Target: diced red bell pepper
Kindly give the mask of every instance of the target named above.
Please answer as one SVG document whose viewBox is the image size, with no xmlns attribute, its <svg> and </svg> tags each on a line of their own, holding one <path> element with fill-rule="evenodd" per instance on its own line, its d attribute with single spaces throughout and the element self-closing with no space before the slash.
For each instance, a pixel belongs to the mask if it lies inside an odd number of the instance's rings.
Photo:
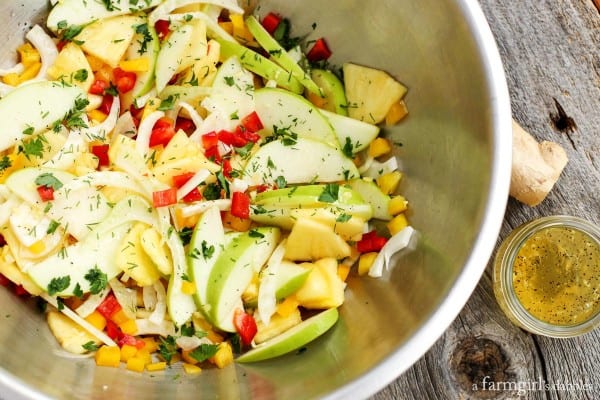
<svg viewBox="0 0 600 400">
<path fill-rule="evenodd" d="M 174 125 L 174 121 L 168 117 L 161 117 L 155 124 L 152 130 L 149 142 L 149 146 L 152 147 L 160 145 L 166 146 L 175 134 L 176 132 Z"/>
<path fill-rule="evenodd" d="M 263 19 L 261 23 L 264 28 L 272 35 L 275 31 L 279 25 L 282 19 L 278 14 L 271 12 L 270 11 Z"/>
<path fill-rule="evenodd" d="M 196 127 L 192 120 L 186 118 L 178 117 L 175 126 L 175 131 L 183 130 L 188 136 L 192 134 L 195 131 Z"/>
<path fill-rule="evenodd" d="M 264 127 L 260 118 L 256 111 L 246 116 L 242 119 L 241 124 L 247 132 L 253 133 L 257 132 L 263 129 Z"/>
<path fill-rule="evenodd" d="M 218 139 L 222 142 L 228 145 L 236 147 L 242 147 L 247 144 L 247 140 L 240 135 L 230 131 L 224 130 L 218 131 Z"/>
<path fill-rule="evenodd" d="M 119 93 L 123 94 L 131 91 L 134 87 L 136 82 L 137 76 L 135 72 L 127 71 L 122 70 L 122 69 L 117 67 L 113 71 L 113 75 L 115 80 L 115 84 Z"/>
<path fill-rule="evenodd" d="M 41 185 L 37 187 L 37 191 L 42 201 L 45 201 L 43 202 L 54 200 L 54 188 L 49 186 Z"/>
<path fill-rule="evenodd" d="M 26 296 L 30 294 L 22 285 L 16 285 L 14 289 L 14 293 L 18 296 Z"/>
<path fill-rule="evenodd" d="M 107 319 L 105 328 L 107 336 L 108 336 L 113 340 L 118 342 L 124 335 L 123 333 L 116 323 L 109 319 Z"/>
<path fill-rule="evenodd" d="M 207 149 L 217 146 L 218 142 L 218 134 L 215 132 L 210 132 L 203 135 L 202 136 L 202 144 L 204 148 L 205 149 Z"/>
<path fill-rule="evenodd" d="M 222 163 L 222 169 L 223 175 L 227 178 L 231 178 L 231 173 L 233 169 L 231 163 L 232 162 L 228 159 L 224 159 Z"/>
<path fill-rule="evenodd" d="M 0 274 L 0 286 L 9 287 L 12 283 L 7 277 L 2 274 Z"/>
<path fill-rule="evenodd" d="M 212 160 L 217 163 L 220 163 L 222 159 L 217 145 L 210 147 L 205 150 L 205 156 L 210 160 Z"/>
<path fill-rule="evenodd" d="M 3 235 L 1 233 L 0 235 L 0 247 L 4 246 L 5 244 L 6 246 L 6 241 Z"/>
<path fill-rule="evenodd" d="M 70 42 L 66 40 L 59 40 L 56 45 L 57 49 L 59 52 L 63 50 L 63 48 Z"/>
<path fill-rule="evenodd" d="M 232 197 L 231 210 L 231 214 L 236 217 L 243 219 L 248 219 L 250 212 L 250 196 L 243 192 L 233 192 Z"/>
<path fill-rule="evenodd" d="M 99 145 L 93 145 L 91 148 L 91 152 L 98 158 L 99 162 L 98 166 L 101 167 L 110 165 L 109 164 L 109 158 L 108 154 L 109 150 L 109 144 L 103 144 Z"/>
<path fill-rule="evenodd" d="M 173 176 L 173 183 L 176 188 L 180 188 L 192 178 L 195 174 L 191 172 L 184 174 Z M 183 202 L 189 203 L 202 200 L 202 195 L 197 186 L 182 198 Z"/>
<path fill-rule="evenodd" d="M 144 347 L 146 343 L 141 339 L 135 337 L 131 335 L 122 333 L 121 337 L 119 337 L 117 343 L 119 347 L 123 347 L 125 345 L 136 347 L 138 350 Z"/>
<path fill-rule="evenodd" d="M 165 190 L 157 191 L 153 192 L 152 196 L 153 198 L 153 203 L 154 207 L 163 207 L 172 205 L 177 203 L 177 188 L 170 188 Z"/>
<path fill-rule="evenodd" d="M 102 316 L 104 316 L 107 321 L 117 312 L 122 309 L 121 305 L 116 298 L 113 293 L 110 293 L 102 302 L 96 309 Z"/>
<path fill-rule="evenodd" d="M 361 239 L 357 243 L 357 250 L 361 253 L 373 252 L 377 252 L 381 250 L 387 241 L 385 237 L 378 236 L 376 231 L 374 230 L 363 235 Z"/>
<path fill-rule="evenodd" d="M 154 27 L 157 33 L 158 39 L 162 40 L 169 34 L 170 30 L 170 22 L 167 20 L 157 20 Z"/>
<path fill-rule="evenodd" d="M 239 308 L 234 311 L 234 326 L 241 339 L 242 343 L 247 346 L 250 345 L 253 339 L 257 332 L 257 325 L 255 319 L 250 315 Z"/>
<path fill-rule="evenodd" d="M 112 95 L 104 95 L 103 100 L 101 104 L 97 109 L 107 115 L 109 114 L 111 109 L 114 98 Z"/>
<path fill-rule="evenodd" d="M 328 59 L 332 54 L 332 53 L 327 44 L 324 38 L 318 38 L 315 42 L 312 48 L 308 52 L 306 56 L 309 61 L 314 62 L 323 61 Z"/>
<path fill-rule="evenodd" d="M 106 88 L 107 90 L 110 86 L 109 82 L 105 80 L 101 79 L 95 79 L 89 90 L 90 95 L 91 94 L 98 95 L 104 95 Z"/>
<path fill-rule="evenodd" d="M 266 191 L 270 189 L 270 186 L 266 184 L 261 184 L 257 186 L 256 187 L 256 191 L 257 193 L 261 193 Z"/>
<path fill-rule="evenodd" d="M 244 140 L 246 144 L 250 142 L 254 143 L 258 142 L 261 138 L 262 137 L 258 134 L 247 130 L 242 126 L 241 125 L 236 128 L 236 132 L 235 133 Z M 238 146 L 236 147 L 240 147 L 242 146 Z"/>
</svg>

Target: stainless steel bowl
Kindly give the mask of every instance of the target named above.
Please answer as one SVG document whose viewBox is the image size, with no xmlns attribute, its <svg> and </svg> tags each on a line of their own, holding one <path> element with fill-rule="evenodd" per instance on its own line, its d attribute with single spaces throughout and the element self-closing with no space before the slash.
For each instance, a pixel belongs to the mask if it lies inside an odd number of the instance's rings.
<svg viewBox="0 0 600 400">
<path fill-rule="evenodd" d="M 321 0 L 286 1 L 262 0 L 260 12 L 273 10 L 291 18 L 298 33 L 312 32 L 311 37 L 325 36 L 334 52 L 333 62 L 351 61 L 385 69 L 410 87 L 407 102 L 411 112 L 407 120 L 388 132 L 394 141 L 403 143 L 397 150 L 406 177 L 400 189 L 411 201 L 411 222 L 422 234 L 417 250 L 398 260 L 388 280 L 351 279 L 340 320 L 333 330 L 309 346 L 304 353 L 253 365 L 237 365 L 221 370 L 206 369 L 200 376 L 187 376 L 176 368 L 160 373 L 134 373 L 121 369 L 95 367 L 94 361 L 66 359 L 55 354 L 56 344 L 41 315 L 32 306 L 0 288 L 0 399 L 135 399 L 240 398 L 245 399 L 354 398 L 367 397 L 389 383 L 423 355 L 457 315 L 480 278 L 496 242 L 508 195 L 511 153 L 511 122 L 509 99 L 501 63 L 491 32 L 476 0 L 341 0 L 326 3 Z M 42 21 L 47 8 L 46 0 L 0 1 L 0 31 L 2 60 L 7 63 L 31 23 Z"/>
</svg>

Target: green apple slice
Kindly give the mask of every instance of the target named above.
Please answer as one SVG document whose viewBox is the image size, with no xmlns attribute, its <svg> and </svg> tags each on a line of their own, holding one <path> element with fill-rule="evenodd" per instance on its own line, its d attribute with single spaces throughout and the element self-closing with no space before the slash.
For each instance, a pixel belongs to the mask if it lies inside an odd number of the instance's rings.
<svg viewBox="0 0 600 400">
<path fill-rule="evenodd" d="M 238 357 L 235 361 L 243 363 L 257 362 L 277 357 L 286 354 L 304 346 L 326 332 L 337 322 L 339 315 L 337 308 L 331 308 L 313 316 L 305 320 L 281 334 L 273 338 L 266 341 Z"/>
<path fill-rule="evenodd" d="M 264 145 L 249 159 L 244 171 L 244 179 L 254 185 L 275 183 L 278 177 L 283 177 L 288 184 L 296 184 L 318 182 L 333 182 L 342 181 L 359 177 L 359 173 L 353 162 L 337 149 L 323 142 L 307 138 L 299 137 L 291 142 L 284 140 L 275 140 Z"/>
<path fill-rule="evenodd" d="M 391 199 L 390 196 L 382 192 L 373 180 L 360 178 L 362 179 L 352 180 L 348 182 L 349 185 L 364 198 L 365 201 L 372 205 L 373 209 L 373 216 L 374 218 L 388 221 L 392 219 L 392 215 L 388 212 L 389 203 Z"/>
<path fill-rule="evenodd" d="M 157 92 L 160 93 L 167 85 L 174 75 L 181 71 L 193 63 L 193 57 L 191 54 L 191 45 L 193 38 L 194 28 L 190 25 L 184 24 L 170 34 L 165 43 L 162 45 L 157 57 L 156 64 L 155 79 Z"/>
<path fill-rule="evenodd" d="M 370 124 L 365 122 L 336 113 L 321 109 L 320 112 L 329 122 L 332 126 L 336 134 L 340 144 L 344 149 L 344 153 L 350 153 L 355 154 L 367 148 L 372 141 L 378 136 L 380 129 L 377 125 Z"/>
<path fill-rule="evenodd" d="M 121 0 L 111 1 L 109 7 L 105 1 L 60 0 L 51 10 L 46 21 L 47 27 L 54 32 L 56 32 L 65 26 L 84 25 L 96 20 L 112 17 L 152 8 L 160 4 L 163 0 L 149 0 L 133 2 L 130 0 Z"/>
<path fill-rule="evenodd" d="M 225 241 L 225 234 L 221 218 L 219 207 L 212 207 L 204 212 L 195 226 L 186 256 L 189 270 L 189 275 L 196 286 L 196 290 L 194 294 L 194 299 L 199 309 L 203 314 L 208 315 L 207 302 L 207 287 L 210 274 L 223 249 Z"/>
<path fill-rule="evenodd" d="M 354 205 L 365 205 L 366 203 L 358 192 L 349 187 L 342 185 L 333 186 L 322 184 L 314 184 L 312 185 L 294 186 L 285 188 L 265 191 L 257 194 L 253 203 L 259 205 L 275 205 L 283 207 L 304 207 L 323 206 L 330 205 L 341 208 Z"/>
<path fill-rule="evenodd" d="M 270 135 L 292 135 L 321 141 L 335 148 L 339 148 L 339 143 L 336 135 L 330 123 L 313 104 L 301 96 L 281 89 L 273 88 L 263 88 L 256 91 L 255 95 L 256 109 L 264 128 L 260 133 Z"/>
<path fill-rule="evenodd" d="M 59 82 L 39 81 L 16 88 L 0 100 L 0 120 L 2 120 L 2 134 L 0 134 L 0 152 L 4 151 L 13 146 L 23 139 L 25 133 L 29 137 L 50 129 L 55 122 L 61 120 L 70 110 L 74 108 L 76 99 L 86 97 L 83 92 L 78 86 L 66 86 Z"/>
<path fill-rule="evenodd" d="M 147 18 L 143 18 L 134 28 L 136 32 L 130 45 L 125 54 L 125 59 L 130 60 L 144 57 L 149 60 L 149 67 L 147 71 L 137 73 L 137 78 L 134 88 L 129 92 L 125 94 L 129 101 L 122 101 L 126 104 L 131 104 L 133 100 L 148 93 L 153 87 L 155 82 L 155 70 L 156 62 L 160 48 L 160 42 L 155 29 L 151 24 L 149 24 Z"/>
<path fill-rule="evenodd" d="M 310 74 L 313 81 L 321 88 L 322 94 L 322 106 L 321 108 L 344 116 L 348 116 L 348 106 L 346 98 L 344 86 L 338 77 L 334 73 L 329 70 L 321 69 L 312 69 Z"/>
<path fill-rule="evenodd" d="M 273 282 L 275 289 L 275 297 L 277 301 L 280 301 L 294 293 L 302 286 L 310 274 L 311 268 L 304 267 L 291 261 L 283 260 L 278 266 L 273 276 Z M 256 307 L 258 299 L 256 294 L 243 299 L 245 304 L 251 307 Z"/>
<path fill-rule="evenodd" d="M 209 320 L 220 329 L 229 332 L 236 332 L 233 323 L 233 317 L 236 307 L 241 306 L 241 295 L 253 278 L 254 274 L 258 273 L 278 244 L 280 237 L 280 229 L 272 227 L 260 227 L 236 236 L 225 247 L 218 258 L 210 273 L 206 289 L 206 301 Z"/>
<path fill-rule="evenodd" d="M 319 86 L 311 79 L 311 75 L 304 71 L 300 66 L 277 41 L 269 33 L 254 16 L 249 16 L 245 21 L 248 29 L 255 39 L 266 52 L 280 65 L 289 72 L 310 92 L 321 97 L 323 94 Z"/>
<path fill-rule="evenodd" d="M 234 56 L 238 57 L 244 68 L 266 79 L 276 82 L 278 86 L 296 93 L 302 93 L 304 89 L 301 83 L 293 76 L 283 68 L 256 52 L 240 44 L 217 37 L 214 38 L 221 46 L 221 59 L 224 60 L 230 57 Z"/>
</svg>

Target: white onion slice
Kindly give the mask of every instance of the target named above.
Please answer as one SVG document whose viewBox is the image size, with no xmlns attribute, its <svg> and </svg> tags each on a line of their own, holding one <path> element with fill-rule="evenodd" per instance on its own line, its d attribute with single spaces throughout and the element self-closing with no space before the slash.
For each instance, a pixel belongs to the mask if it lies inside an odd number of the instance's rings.
<svg viewBox="0 0 600 400">
<path fill-rule="evenodd" d="M 109 281 L 109 284 L 117 300 L 121 306 L 125 315 L 130 319 L 136 319 L 137 301 L 137 295 L 136 290 L 127 287 L 119 280 L 115 278 Z"/>
<path fill-rule="evenodd" d="M 231 199 L 219 199 L 217 200 L 204 201 L 185 206 L 180 207 L 181 215 L 184 217 L 189 217 L 195 215 L 200 214 L 204 212 L 208 209 L 214 206 L 218 207 L 222 211 L 226 211 L 230 210 L 231 206 Z"/>
<path fill-rule="evenodd" d="M 121 135 L 132 138 L 137 134 L 137 128 L 134 121 L 133 117 L 130 111 L 127 111 L 121 115 L 118 119 L 116 123 L 114 128 L 112 137 L 114 139 Z"/>
<path fill-rule="evenodd" d="M 153 285 L 156 295 L 156 302 L 154 310 L 148 319 L 154 324 L 158 324 L 162 322 L 165 318 L 167 306 L 166 292 L 162 282 L 158 281 Z"/>
<path fill-rule="evenodd" d="M 59 52 L 54 41 L 52 39 L 39 25 L 34 25 L 30 31 L 26 35 L 26 39 L 29 40 L 40 54 L 41 62 L 41 67 L 35 79 L 46 79 L 47 72 L 48 68 L 54 64 Z"/>
<path fill-rule="evenodd" d="M 67 170 L 74 165 L 78 157 L 87 147 L 79 131 L 74 130 L 69 132 L 69 134 L 63 146 L 50 160 L 46 161 L 43 165 L 51 168 Z"/>
<path fill-rule="evenodd" d="M 194 336 L 181 336 L 176 339 L 176 343 L 178 347 L 185 351 L 190 351 L 198 347 L 203 344 L 214 344 L 211 340 L 205 337 L 201 338 Z"/>
<path fill-rule="evenodd" d="M 8 68 L 2 69 L 0 69 L 0 76 L 4 76 L 13 73 L 18 74 L 22 73 L 25 69 L 24 65 L 22 63 L 18 63 L 13 66 Z"/>
<path fill-rule="evenodd" d="M 106 288 L 97 294 L 91 294 L 75 311 L 80 317 L 85 318 L 94 312 L 99 305 L 103 302 L 110 292 L 109 288 Z"/>
<path fill-rule="evenodd" d="M 164 320 L 158 323 L 154 323 L 148 319 L 136 319 L 137 332 L 135 333 L 138 335 L 159 335 L 163 337 L 171 336 L 175 336 L 176 332 L 175 327 L 171 321 Z"/>
<path fill-rule="evenodd" d="M 150 311 L 154 310 L 158 301 L 157 297 L 157 293 L 154 285 L 148 285 L 142 287 L 142 297 L 145 310 Z M 139 316 L 139 310 L 138 313 Z"/>
<path fill-rule="evenodd" d="M 210 170 L 205 169 L 201 169 L 191 178 L 182 186 L 177 190 L 177 199 L 180 200 L 188 194 L 195 188 L 207 179 L 211 174 Z"/>
<path fill-rule="evenodd" d="M 140 124 L 136 140 L 136 148 L 138 152 L 142 155 L 146 156 L 149 150 L 150 138 L 154 126 L 159 119 L 165 116 L 165 113 L 162 111 L 154 111 L 143 119 Z"/>
<path fill-rule="evenodd" d="M 89 141 L 104 141 L 109 133 L 113 131 L 119 118 L 120 106 L 120 102 L 118 98 L 114 98 L 109 113 L 106 118 L 103 122 L 97 125 L 82 129 L 82 132 Z"/>
<path fill-rule="evenodd" d="M 406 248 L 411 249 L 415 244 L 412 237 L 416 238 L 415 231 L 411 226 L 408 226 L 390 238 L 379 252 L 368 273 L 369 276 L 376 278 L 381 277 L 383 274 L 384 269 L 389 270 L 391 257 L 398 252 Z"/>
</svg>

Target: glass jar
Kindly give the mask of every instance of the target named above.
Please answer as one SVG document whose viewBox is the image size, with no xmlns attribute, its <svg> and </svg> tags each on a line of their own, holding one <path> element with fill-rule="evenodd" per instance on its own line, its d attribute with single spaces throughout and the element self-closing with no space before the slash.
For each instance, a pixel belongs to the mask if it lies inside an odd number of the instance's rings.
<svg viewBox="0 0 600 400">
<path fill-rule="evenodd" d="M 502 310 L 514 324 L 533 333 L 553 337 L 572 337 L 590 331 L 600 324 L 600 228 L 584 219 L 563 215 L 540 218 L 517 227 L 503 242 L 495 255 L 493 279 L 495 296 Z"/>
</svg>

